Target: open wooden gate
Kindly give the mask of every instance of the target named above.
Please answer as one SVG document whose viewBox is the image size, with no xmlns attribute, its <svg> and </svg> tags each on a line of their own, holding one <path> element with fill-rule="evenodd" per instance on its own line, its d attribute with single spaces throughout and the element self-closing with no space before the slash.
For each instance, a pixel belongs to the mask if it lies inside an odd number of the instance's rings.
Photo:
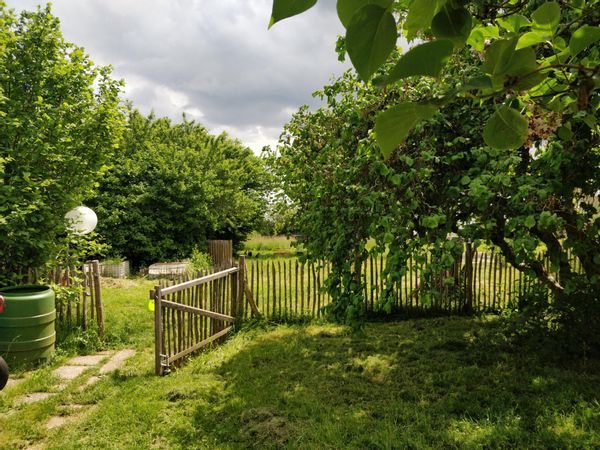
<svg viewBox="0 0 600 450">
<path fill-rule="evenodd" d="M 154 301 L 155 325 L 155 370 L 157 375 L 163 375 L 169 372 L 172 365 L 176 365 L 186 356 L 225 336 L 231 331 L 236 318 L 243 307 L 243 298 L 245 290 L 244 269 L 244 260 L 242 256 L 239 265 L 169 287 L 157 286 L 151 292 L 151 297 Z"/>
</svg>

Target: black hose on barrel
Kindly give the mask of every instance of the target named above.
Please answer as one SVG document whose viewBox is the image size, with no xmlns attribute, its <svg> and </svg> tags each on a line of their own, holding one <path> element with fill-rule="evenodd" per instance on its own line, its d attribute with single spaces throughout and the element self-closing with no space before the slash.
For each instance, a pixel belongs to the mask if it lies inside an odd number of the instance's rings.
<svg viewBox="0 0 600 450">
<path fill-rule="evenodd" d="M 4 359 L 0 356 L 0 391 L 6 386 L 9 376 L 9 369 L 7 364 Z"/>
</svg>

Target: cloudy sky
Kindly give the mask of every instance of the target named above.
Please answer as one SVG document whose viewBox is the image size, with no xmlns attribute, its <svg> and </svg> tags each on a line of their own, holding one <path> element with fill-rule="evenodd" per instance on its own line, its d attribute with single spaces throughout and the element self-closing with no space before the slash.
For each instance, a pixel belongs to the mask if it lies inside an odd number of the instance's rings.
<svg viewBox="0 0 600 450">
<path fill-rule="evenodd" d="M 202 123 L 215 133 L 226 131 L 258 152 L 263 145 L 274 145 L 282 129 L 292 113 L 302 104 L 317 104 L 310 94 L 330 80 L 332 76 L 341 74 L 348 66 L 338 62 L 334 49 L 336 36 L 344 32 L 335 14 L 335 0 L 320 0 L 317 7 L 301 15 L 276 24 L 271 30 L 267 30 L 272 0 L 53 0 L 53 12 L 60 18 L 65 39 L 85 48 L 95 62 L 102 65 L 111 64 L 117 77 L 125 79 L 127 97 L 144 113 L 154 110 L 156 114 L 179 121 L 183 112 Z M 16 9 L 30 9 L 47 2 L 38 0 L 8 0 L 8 5 Z"/>
</svg>

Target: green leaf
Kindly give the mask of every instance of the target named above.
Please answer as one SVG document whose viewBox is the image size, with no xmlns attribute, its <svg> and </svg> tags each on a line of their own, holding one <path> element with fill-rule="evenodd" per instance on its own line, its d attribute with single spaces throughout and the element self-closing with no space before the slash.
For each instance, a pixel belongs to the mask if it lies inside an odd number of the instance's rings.
<svg viewBox="0 0 600 450">
<path fill-rule="evenodd" d="M 571 55 L 575 56 L 582 51 L 587 47 L 596 41 L 600 40 L 600 27 L 594 26 L 584 25 L 578 29 L 573 33 L 569 42 L 569 47 Z"/>
<path fill-rule="evenodd" d="M 376 119 L 375 130 L 377 141 L 382 151 L 383 155 L 387 158 L 398 145 L 404 141 L 413 127 L 421 121 L 431 118 L 438 110 L 438 106 L 409 102 L 398 104 L 379 114 Z"/>
<path fill-rule="evenodd" d="M 541 72 L 537 72 L 521 78 L 513 85 L 514 89 L 520 91 L 525 90 L 529 90 L 539 85 L 548 77 L 548 73 Z"/>
<path fill-rule="evenodd" d="M 493 76 L 505 74 L 515 50 L 518 38 L 512 38 L 510 39 L 498 40 L 492 43 L 488 49 L 486 50 L 484 63 L 481 68 L 484 72 Z"/>
<path fill-rule="evenodd" d="M 337 4 L 336 7 L 339 18 L 344 27 L 348 26 L 354 14 L 364 6 L 368 4 L 375 4 L 387 9 L 389 7 L 393 0 L 337 0 Z"/>
<path fill-rule="evenodd" d="M 485 48 L 485 41 L 489 39 L 499 38 L 499 30 L 497 26 L 484 26 L 479 25 L 474 27 L 467 41 L 467 43 L 481 53 Z"/>
<path fill-rule="evenodd" d="M 525 228 L 526 227 L 530 229 L 533 228 L 536 224 L 536 220 L 534 216 L 532 215 L 528 216 L 527 217 L 524 221 Z"/>
<path fill-rule="evenodd" d="M 491 89 L 492 87 L 492 83 L 491 79 L 487 76 L 483 75 L 484 76 L 477 76 L 470 79 L 460 88 L 464 91 L 468 90 Z"/>
<path fill-rule="evenodd" d="M 548 211 L 542 211 L 539 217 L 539 223 L 541 228 L 548 230 L 553 230 L 559 225 L 560 221 L 557 215 Z"/>
<path fill-rule="evenodd" d="M 269 27 L 270 29 L 275 23 L 284 19 L 301 13 L 311 8 L 316 4 L 317 0 L 273 0 L 273 4 L 271 17 Z"/>
<path fill-rule="evenodd" d="M 406 19 L 404 22 L 403 27 L 404 32 L 408 40 L 414 39 L 419 31 L 424 30 L 429 28 L 433 18 L 445 1 L 441 0 L 414 0 L 410 5 Z"/>
<path fill-rule="evenodd" d="M 414 47 L 401 57 L 396 65 L 389 73 L 386 83 L 390 83 L 402 78 L 413 76 L 425 76 L 438 77 L 450 56 L 454 48 L 453 43 L 449 40 L 442 39 L 422 44 Z"/>
<path fill-rule="evenodd" d="M 553 32 L 559 24 L 561 13 L 559 4 L 553 1 L 551 2 L 547 2 L 543 4 L 532 13 L 533 24 L 535 28 L 551 31 Z"/>
<path fill-rule="evenodd" d="M 354 15 L 348 26 L 346 37 L 346 47 L 351 60 L 360 77 L 365 81 L 384 63 L 395 46 L 397 38 L 397 31 L 395 19 L 391 13 L 380 6 L 371 4 L 363 7 Z"/>
<path fill-rule="evenodd" d="M 535 52 L 532 48 L 528 47 L 514 52 L 509 60 L 507 65 L 505 68 L 505 73 L 509 75 L 516 76 L 522 75 L 534 71 L 538 67 Z"/>
<path fill-rule="evenodd" d="M 425 227 L 432 229 L 433 229 L 437 228 L 444 217 L 445 216 L 435 215 L 431 215 L 429 216 L 424 216 L 421 220 L 421 224 Z"/>
<path fill-rule="evenodd" d="M 517 50 L 539 44 L 543 42 L 549 42 L 552 36 L 548 32 L 542 31 L 532 31 L 524 34 L 520 37 L 516 46 Z"/>
<path fill-rule="evenodd" d="M 434 35 L 440 39 L 449 39 L 458 46 L 464 45 L 470 35 L 472 26 L 472 18 L 470 13 L 464 8 L 453 8 L 447 3 L 440 12 L 433 17 L 431 24 L 431 28 Z"/>
<path fill-rule="evenodd" d="M 562 126 L 557 129 L 557 134 L 560 139 L 566 141 L 566 140 L 570 140 L 573 136 L 574 134 L 571 129 L 567 126 Z"/>
<path fill-rule="evenodd" d="M 517 148 L 521 147 L 527 139 L 528 129 L 528 121 L 518 111 L 506 105 L 501 105 L 488 121 L 485 126 L 483 132 L 484 141 L 491 147 L 503 150 Z"/>
<path fill-rule="evenodd" d="M 494 79 L 495 83 L 503 82 L 506 75 L 517 77 L 528 74 L 536 70 L 538 66 L 535 51 L 530 47 L 525 48 L 515 51 L 518 36 L 511 39 L 495 41 L 487 50 L 485 56 L 485 60 L 482 66 L 482 70 L 491 75 Z M 532 87 L 540 83 L 544 79 L 546 75 L 541 74 L 536 76 L 529 76 L 521 80 L 515 80 L 513 86 L 520 85 L 522 89 L 527 85 Z"/>
<path fill-rule="evenodd" d="M 515 32 L 515 33 L 519 32 L 521 28 L 526 27 L 532 23 L 524 16 L 519 14 L 513 14 L 506 17 L 497 19 L 498 24 L 503 28 L 511 32 Z"/>
</svg>

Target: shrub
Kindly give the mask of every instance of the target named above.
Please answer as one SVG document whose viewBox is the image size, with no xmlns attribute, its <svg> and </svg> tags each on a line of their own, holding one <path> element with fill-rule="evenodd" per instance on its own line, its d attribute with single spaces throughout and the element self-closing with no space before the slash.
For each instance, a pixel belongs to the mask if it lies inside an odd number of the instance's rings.
<svg viewBox="0 0 600 450">
<path fill-rule="evenodd" d="M 207 253 L 202 252 L 196 248 L 194 248 L 191 254 L 190 259 L 190 268 L 194 271 L 200 271 L 208 269 L 213 266 L 213 262 L 211 256 Z"/>
</svg>

